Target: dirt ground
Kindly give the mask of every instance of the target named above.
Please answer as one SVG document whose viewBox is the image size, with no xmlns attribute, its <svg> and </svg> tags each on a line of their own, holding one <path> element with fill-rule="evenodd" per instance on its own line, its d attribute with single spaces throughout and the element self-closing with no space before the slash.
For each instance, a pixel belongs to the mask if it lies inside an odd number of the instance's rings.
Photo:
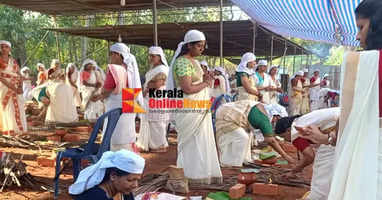
<svg viewBox="0 0 382 200">
<path fill-rule="evenodd" d="M 48 185 L 53 186 L 53 178 L 56 170 L 52 167 L 45 167 L 39 166 L 36 160 L 38 153 L 41 155 L 51 155 L 50 151 L 43 150 L 39 152 L 36 150 L 17 148 L 10 148 L 0 147 L 0 151 L 13 153 L 14 154 L 24 154 L 24 158 L 23 160 L 27 165 L 27 171 L 37 180 Z M 174 137 L 170 137 L 170 147 L 168 153 L 140 153 L 146 160 L 146 166 L 144 174 L 159 173 L 166 169 L 170 165 L 176 165 L 176 159 L 177 155 L 176 148 L 176 140 Z M 53 195 L 50 193 L 43 190 L 36 190 L 25 188 L 11 187 L 13 188 L 8 188 L 0 194 L 0 200 L 22 200 L 26 199 L 39 200 L 43 200 L 52 199 Z M 302 197 L 309 189 L 296 187 L 280 186 L 279 196 L 274 197 L 270 197 L 247 194 L 247 197 L 252 197 L 253 200 L 295 200 Z M 72 182 L 71 170 L 69 169 L 64 171 L 60 178 L 60 190 L 62 191 L 59 197 L 60 200 L 71 199 L 67 192 L 67 188 Z M 223 169 L 223 174 L 225 177 L 239 174 L 239 169 Z M 303 179 L 309 182 L 312 172 L 311 165 L 303 173 Z M 204 190 L 200 191 L 191 191 L 191 196 L 202 195 L 205 197 L 209 192 L 215 192 L 210 190 Z"/>
</svg>

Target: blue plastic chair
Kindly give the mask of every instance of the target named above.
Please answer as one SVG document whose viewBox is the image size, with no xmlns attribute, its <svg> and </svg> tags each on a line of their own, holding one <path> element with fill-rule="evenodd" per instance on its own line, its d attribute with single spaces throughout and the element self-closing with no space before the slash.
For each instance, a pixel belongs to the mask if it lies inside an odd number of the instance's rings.
<svg viewBox="0 0 382 200">
<path fill-rule="evenodd" d="M 212 120 L 214 132 L 216 133 L 215 120 L 216 122 L 216 112 L 218 108 L 222 103 L 222 100 L 224 100 L 227 102 L 225 103 L 233 102 L 233 100 L 231 96 L 227 94 L 223 94 L 221 95 L 215 99 L 213 103 L 211 108 L 212 116 Z"/>
<path fill-rule="evenodd" d="M 81 170 L 81 160 L 88 160 L 93 164 L 97 162 L 101 157 L 104 152 L 110 150 L 110 145 L 111 137 L 113 133 L 122 112 L 122 108 L 118 108 L 110 111 L 106 113 L 99 117 L 94 127 L 88 142 L 84 148 L 69 148 L 64 151 L 58 152 L 56 160 L 56 168 L 54 180 L 55 188 L 54 198 L 57 199 L 59 190 L 59 177 L 61 173 L 61 167 L 60 163 L 63 158 L 71 158 L 73 165 L 73 177 L 75 182 Z M 106 130 L 103 137 L 102 142 L 99 146 L 95 143 L 99 130 L 103 128 L 103 125 L 106 118 L 108 119 Z"/>
</svg>

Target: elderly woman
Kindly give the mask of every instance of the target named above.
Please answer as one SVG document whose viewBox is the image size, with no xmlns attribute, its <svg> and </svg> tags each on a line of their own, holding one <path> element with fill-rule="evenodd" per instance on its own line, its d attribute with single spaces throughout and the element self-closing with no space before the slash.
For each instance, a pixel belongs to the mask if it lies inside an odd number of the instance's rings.
<svg viewBox="0 0 382 200">
<path fill-rule="evenodd" d="M 81 109 L 84 110 L 84 118 L 88 120 L 93 121 L 97 120 L 104 112 L 104 105 L 102 101 L 91 101 L 92 97 L 98 95 L 101 91 L 102 81 L 96 70 L 97 64 L 94 60 L 86 59 L 83 63 L 80 71 L 80 75 L 78 84 L 82 97 Z"/>
<path fill-rule="evenodd" d="M 30 76 L 30 69 L 28 67 L 24 67 L 20 70 L 21 76 L 22 74 L 23 86 L 23 96 L 25 101 L 31 100 L 32 99 L 32 95 L 31 97 L 30 93 L 32 89 L 32 78 Z"/>
<path fill-rule="evenodd" d="M 76 65 L 73 63 L 69 63 L 66 69 L 66 84 L 67 84 L 72 87 L 73 93 L 73 99 L 74 97 L 76 107 L 79 107 L 81 104 L 81 99 L 80 94 L 78 90 L 77 82 L 79 74 Z"/>
<path fill-rule="evenodd" d="M 302 71 L 298 71 L 295 75 L 290 81 L 289 98 L 289 113 L 291 116 L 295 115 L 299 115 L 301 114 L 302 96 L 304 92 L 303 86 L 302 85 L 301 78 L 303 77 L 303 73 Z"/>
<path fill-rule="evenodd" d="M 12 135 L 19 134 L 23 133 L 27 131 L 26 116 L 25 118 L 24 103 L 22 85 L 22 78 L 19 72 L 19 66 L 14 58 L 10 55 L 11 51 L 11 43 L 7 41 L 0 41 L 0 99 L 1 103 L 0 120 L 0 126 L 1 128 L 0 133 Z"/>
<path fill-rule="evenodd" d="M 382 199 L 382 131 L 380 122 L 382 115 L 382 89 L 381 85 L 382 57 L 382 42 L 381 38 L 382 32 L 382 1 L 376 0 L 364 0 L 359 5 L 355 11 L 356 23 L 359 30 L 357 37 L 364 51 L 356 52 L 349 52 L 345 55 L 343 63 L 343 80 L 340 103 L 341 107 L 341 112 L 335 158 L 334 168 L 334 172 L 328 199 L 357 200 L 362 199 L 373 200 Z"/>
<path fill-rule="evenodd" d="M 220 156 L 221 165 L 227 167 L 241 167 L 244 161 L 250 162 L 252 160 L 251 155 L 251 143 L 249 134 L 256 129 L 260 129 L 266 141 L 283 157 L 290 163 L 295 163 L 294 159 L 287 154 L 281 147 L 275 137 L 270 119 L 268 118 L 268 114 L 262 103 L 249 100 L 241 100 L 243 101 L 238 101 L 221 105 L 218 109 L 216 115 L 216 134 Z"/>
<path fill-rule="evenodd" d="M 166 85 L 166 81 L 168 76 L 169 70 L 168 64 L 162 48 L 157 46 L 149 47 L 149 62 L 152 68 L 146 73 L 144 86 L 145 110 L 149 113 L 147 113 L 142 116 L 139 136 L 137 142 L 138 147 L 145 151 L 160 152 L 167 152 L 168 144 L 166 136 L 167 132 L 167 126 L 169 122 L 169 118 L 168 114 L 164 113 L 157 113 L 149 112 L 150 108 L 148 106 L 149 102 L 149 97 L 148 92 L 150 91 L 164 90 Z"/>
<path fill-rule="evenodd" d="M 270 100 L 270 104 L 279 104 L 279 93 L 280 93 L 284 92 L 282 90 L 280 81 L 277 78 L 278 71 L 278 67 L 276 66 L 272 66 L 269 71 L 270 81 L 269 96 Z"/>
<path fill-rule="evenodd" d="M 125 150 L 119 150 L 121 151 L 113 152 L 109 151 L 104 153 L 98 162 L 82 170 L 74 184 L 69 187 L 69 194 L 73 195 L 74 200 L 111 200 L 115 199 L 134 200 L 134 197 L 132 193 L 134 189 L 138 187 L 138 182 L 141 178 L 145 164 L 145 160 L 135 153 Z"/>
<path fill-rule="evenodd" d="M 266 73 L 267 71 L 267 66 L 268 64 L 266 60 L 260 60 L 257 66 L 257 69 L 254 75 L 255 79 L 255 84 L 257 89 L 260 93 L 262 97 L 262 102 L 266 104 L 270 104 L 270 78 L 268 74 Z"/>
<path fill-rule="evenodd" d="M 122 107 L 122 88 L 141 88 L 141 85 L 138 67 L 135 57 L 130 53 L 130 49 L 123 43 L 116 43 L 110 47 L 110 62 L 101 94 L 92 97 L 91 101 L 95 102 L 101 100 L 105 100 L 105 112 L 110 111 L 110 110 Z M 137 151 L 135 144 L 136 140 L 136 134 L 135 123 L 136 113 L 123 113 L 120 117 L 112 135 L 110 148 L 113 152 L 122 149 L 133 151 Z M 143 98 L 141 92 L 137 98 L 138 102 L 143 106 Z"/>
<path fill-rule="evenodd" d="M 38 75 L 37 76 L 37 80 L 36 82 L 37 86 L 45 83 L 45 80 L 46 82 L 48 78 L 46 69 L 45 68 L 44 64 L 40 63 L 38 63 L 37 66 Z"/>
<path fill-rule="evenodd" d="M 49 72 L 49 81 L 46 87 L 46 95 L 49 99 L 49 104 L 47 110 L 45 121 L 48 122 L 54 122 L 69 123 L 78 121 L 78 115 L 73 96 L 71 95 L 73 91 L 71 87 L 64 82 L 65 78 L 65 74 L 62 69 L 58 68 L 56 69 L 50 68 L 48 74 Z"/>
<path fill-rule="evenodd" d="M 237 82 L 236 86 L 238 89 L 238 95 L 237 99 L 240 100 L 248 100 L 246 99 L 257 101 L 261 95 L 255 86 L 255 81 L 253 77 L 254 71 L 254 69 L 256 65 L 256 56 L 252 53 L 248 52 L 243 55 L 236 71 L 236 78 Z"/>
<path fill-rule="evenodd" d="M 229 82 L 226 76 L 224 68 L 219 66 L 220 67 L 215 67 L 214 72 L 214 80 L 212 84 L 212 87 L 210 91 L 212 97 L 218 97 L 223 94 L 229 94 Z"/>
<path fill-rule="evenodd" d="M 183 168 L 185 176 L 192 182 L 199 183 L 222 182 L 222 174 L 219 166 L 219 162 L 217 154 L 212 124 L 212 119 L 209 107 L 196 112 L 186 112 L 187 110 L 179 110 L 175 115 L 176 129 L 178 133 L 178 154 L 177 163 L 178 167 Z M 167 89 L 174 89 L 175 87 L 182 90 L 184 94 L 184 98 L 197 101 L 209 102 L 210 98 L 208 88 L 212 83 L 212 74 L 204 74 L 201 67 L 195 58 L 203 53 L 206 45 L 206 39 L 204 34 L 197 30 L 190 30 L 185 34 L 184 41 L 179 44 L 172 63 L 167 84 Z"/>
</svg>

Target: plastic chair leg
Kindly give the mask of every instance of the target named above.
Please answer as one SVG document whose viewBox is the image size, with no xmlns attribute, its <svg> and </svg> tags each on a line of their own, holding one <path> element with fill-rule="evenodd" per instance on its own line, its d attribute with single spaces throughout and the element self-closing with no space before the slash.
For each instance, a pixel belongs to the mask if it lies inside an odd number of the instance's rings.
<svg viewBox="0 0 382 200">
<path fill-rule="evenodd" d="M 73 177 L 74 181 L 76 181 L 79 175 L 81 168 L 81 159 L 72 159 L 73 165 Z"/>
<path fill-rule="evenodd" d="M 61 167 L 60 163 L 61 165 L 62 156 L 62 152 L 58 152 L 56 159 L 56 165 L 55 169 L 56 169 L 54 180 L 54 199 L 58 199 L 59 187 L 59 178 L 61 171 L 60 169 Z"/>
</svg>

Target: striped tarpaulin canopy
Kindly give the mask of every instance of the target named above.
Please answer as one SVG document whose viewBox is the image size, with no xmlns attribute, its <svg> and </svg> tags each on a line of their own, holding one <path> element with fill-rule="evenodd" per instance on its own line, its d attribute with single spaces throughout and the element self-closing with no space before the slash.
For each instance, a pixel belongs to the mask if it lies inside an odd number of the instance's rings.
<svg viewBox="0 0 382 200">
<path fill-rule="evenodd" d="M 354 11 L 358 5 L 363 0 L 230 0 L 239 7 L 256 22 L 270 30 L 286 37 L 295 37 L 304 39 L 350 46 L 358 46 L 359 42 L 356 39 L 357 30 Z"/>
</svg>

